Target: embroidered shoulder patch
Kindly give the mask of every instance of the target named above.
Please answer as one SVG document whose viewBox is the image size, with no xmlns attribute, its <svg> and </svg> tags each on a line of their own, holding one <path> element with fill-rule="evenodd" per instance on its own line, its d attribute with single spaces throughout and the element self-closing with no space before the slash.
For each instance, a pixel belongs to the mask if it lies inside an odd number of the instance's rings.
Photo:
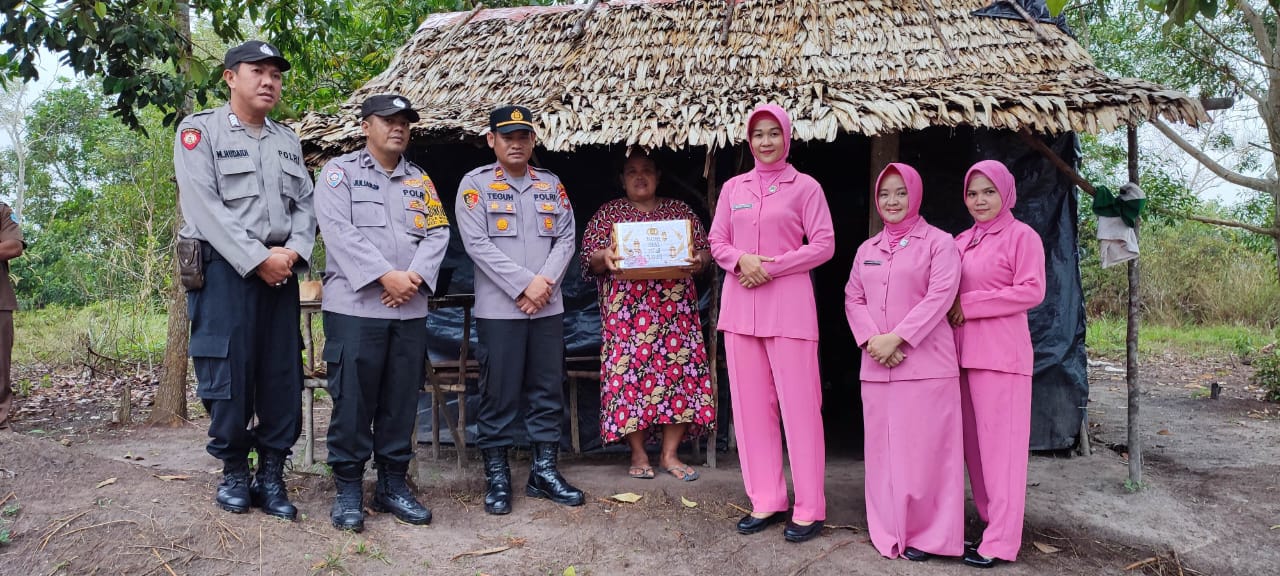
<svg viewBox="0 0 1280 576">
<path fill-rule="evenodd" d="M 335 188 L 342 183 L 345 177 L 345 172 L 340 168 L 336 167 L 332 167 L 324 173 L 326 182 L 331 188 Z"/>
<path fill-rule="evenodd" d="M 565 188 L 562 183 L 558 183 L 557 188 L 561 205 L 565 210 L 572 210 L 571 204 Z"/>
<path fill-rule="evenodd" d="M 200 142 L 202 135 L 199 129 L 193 128 L 187 128 L 182 131 L 180 137 L 183 147 L 189 151 L 193 150 Z"/>
<path fill-rule="evenodd" d="M 474 189 L 466 189 L 463 193 L 463 200 L 468 210 L 473 209 L 479 202 L 479 191 Z"/>
</svg>

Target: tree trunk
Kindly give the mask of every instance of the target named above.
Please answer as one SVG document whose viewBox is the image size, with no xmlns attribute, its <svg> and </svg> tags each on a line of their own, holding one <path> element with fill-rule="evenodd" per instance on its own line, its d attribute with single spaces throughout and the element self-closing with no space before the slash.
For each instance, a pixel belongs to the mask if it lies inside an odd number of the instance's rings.
<svg viewBox="0 0 1280 576">
<path fill-rule="evenodd" d="M 173 257 L 173 281 L 169 291 L 168 322 L 165 353 L 161 380 L 155 398 L 155 404 L 147 423 L 154 426 L 179 426 L 188 419 L 186 395 L 189 342 L 189 320 L 185 292 L 179 281 L 177 257 Z M 187 56 L 190 56 L 190 33 L 189 4 L 180 0 L 177 4 L 177 20 Z M 180 204 L 175 202 L 175 218 L 173 224 L 173 237 L 176 241 L 183 220 Z M 189 97 L 178 115 L 180 119 L 191 112 L 191 101 Z M 179 71 L 185 75 L 186 69 Z"/>
</svg>

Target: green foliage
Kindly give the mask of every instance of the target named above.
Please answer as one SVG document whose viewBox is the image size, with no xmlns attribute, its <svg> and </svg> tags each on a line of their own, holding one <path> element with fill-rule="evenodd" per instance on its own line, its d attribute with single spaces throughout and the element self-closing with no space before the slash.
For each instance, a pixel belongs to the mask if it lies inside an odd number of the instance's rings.
<svg viewBox="0 0 1280 576">
<path fill-rule="evenodd" d="M 135 362 L 158 362 L 162 356 L 166 331 L 166 317 L 163 309 L 156 307 L 140 310 L 130 302 L 103 301 L 83 308 L 66 308 L 54 306 L 36 310 L 23 310 L 14 315 L 15 335 L 13 362 L 19 365 L 36 365 L 70 366 L 83 361 L 85 339 L 100 353 L 119 359 Z M 16 384 L 20 391 L 45 383 L 19 380 Z"/>
<path fill-rule="evenodd" d="M 1270 255 L 1253 251 L 1219 228 L 1192 222 L 1184 222 L 1174 226 L 1149 226 L 1141 229 L 1141 279 L 1142 313 L 1147 322 L 1172 325 L 1248 324 L 1271 328 L 1280 326 L 1280 288 L 1275 279 L 1275 264 Z M 1128 290 L 1126 269 L 1124 265 L 1102 270 L 1096 252 L 1096 240 L 1081 232 L 1082 252 L 1081 271 L 1088 317 L 1126 316 Z"/>
<path fill-rule="evenodd" d="M 1264 388 L 1264 399 L 1274 402 L 1280 402 L 1280 348 L 1272 345 L 1252 359 L 1255 372 L 1252 377 L 1253 383 Z"/>
</svg>

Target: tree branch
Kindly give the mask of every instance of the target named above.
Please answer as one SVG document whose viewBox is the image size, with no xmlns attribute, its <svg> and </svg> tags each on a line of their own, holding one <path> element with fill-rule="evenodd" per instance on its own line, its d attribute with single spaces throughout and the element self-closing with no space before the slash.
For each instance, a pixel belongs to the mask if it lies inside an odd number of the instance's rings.
<svg viewBox="0 0 1280 576">
<path fill-rule="evenodd" d="M 1265 105 L 1266 97 L 1247 83 L 1232 69 L 1224 64 L 1210 60 L 1199 53 L 1180 43 L 1171 40 L 1170 42 L 1180 50 L 1202 64 L 1215 70 L 1230 82 L 1235 85 L 1245 94 L 1261 106 Z"/>
<path fill-rule="evenodd" d="M 1180 212 L 1148 204 L 1154 212 L 1167 216 L 1185 219 L 1208 224 L 1245 230 L 1257 234 L 1272 237 L 1280 237 L 1280 229 L 1274 228 L 1267 228 L 1236 221 L 1226 220 L 1198 215 L 1189 213 Z"/>
<path fill-rule="evenodd" d="M 1250 56 L 1224 42 L 1214 33 L 1210 31 L 1201 23 L 1199 19 L 1192 20 L 1196 27 L 1207 37 L 1220 47 L 1242 59 L 1249 64 L 1274 70 L 1280 70 L 1269 64 L 1254 59 Z"/>
<path fill-rule="evenodd" d="M 1172 142 L 1218 176 L 1228 182 L 1255 190 L 1266 192 L 1270 190 L 1275 183 L 1269 180 L 1245 176 L 1224 167 L 1205 153 L 1189 143 L 1158 118 L 1153 118 L 1148 121 L 1161 132 Z"/>
<path fill-rule="evenodd" d="M 1274 45 L 1271 41 L 1261 17 L 1255 12 L 1247 0 L 1236 0 L 1236 4 L 1240 9 L 1250 27 L 1264 61 L 1274 69 L 1276 57 Z"/>
</svg>

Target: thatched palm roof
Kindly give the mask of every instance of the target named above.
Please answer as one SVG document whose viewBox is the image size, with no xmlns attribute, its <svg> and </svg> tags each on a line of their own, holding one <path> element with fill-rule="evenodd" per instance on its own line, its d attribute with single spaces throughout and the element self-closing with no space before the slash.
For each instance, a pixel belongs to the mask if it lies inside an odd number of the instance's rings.
<svg viewBox="0 0 1280 576">
<path fill-rule="evenodd" d="M 726 146 L 743 140 L 745 116 L 758 102 L 777 102 L 793 114 L 796 139 L 832 141 L 840 133 L 872 135 L 937 126 L 971 126 L 1053 133 L 1072 131 L 1097 133 L 1158 116 L 1193 125 L 1207 119 L 1197 100 L 1142 80 L 1105 77 L 1078 43 L 1052 25 L 1039 26 L 1049 41 L 1041 42 L 1025 21 L 970 16 L 987 0 L 742 0 L 734 10 L 726 44 L 720 44 L 726 2 L 703 0 L 623 0 L 600 3 L 575 41 L 570 30 L 585 13 L 585 5 L 500 9 L 433 15 L 424 22 L 386 70 L 354 94 L 339 115 L 308 115 L 299 127 L 308 154 L 324 156 L 360 145 L 361 135 L 353 113 L 368 94 L 399 91 L 423 111 L 415 135 L 454 140 L 483 134 L 490 108 L 518 102 L 534 109 L 542 145 L 559 152 L 589 145 L 636 144 L 651 147 Z"/>
</svg>

